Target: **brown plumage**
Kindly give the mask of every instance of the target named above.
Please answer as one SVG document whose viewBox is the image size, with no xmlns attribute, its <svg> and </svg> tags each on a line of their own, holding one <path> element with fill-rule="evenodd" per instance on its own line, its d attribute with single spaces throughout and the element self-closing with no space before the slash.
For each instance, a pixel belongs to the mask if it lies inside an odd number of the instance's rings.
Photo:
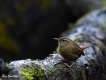
<svg viewBox="0 0 106 80">
<path fill-rule="evenodd" d="M 64 58 L 68 60 L 75 61 L 82 55 L 84 55 L 84 54 L 83 50 L 89 47 L 90 46 L 80 47 L 80 46 L 70 39 L 65 37 L 60 37 L 62 38 L 55 38 L 53 39 L 58 40 L 58 47 L 60 55 Z"/>
</svg>

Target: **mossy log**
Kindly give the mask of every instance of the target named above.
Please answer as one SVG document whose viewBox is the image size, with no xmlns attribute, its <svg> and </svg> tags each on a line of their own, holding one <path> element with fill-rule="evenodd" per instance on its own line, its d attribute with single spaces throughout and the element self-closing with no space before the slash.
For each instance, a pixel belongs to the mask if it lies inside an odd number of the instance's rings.
<svg viewBox="0 0 106 80">
<path fill-rule="evenodd" d="M 23 60 L 13 61 L 8 64 L 3 61 L 4 60 L 0 59 L 0 80 L 106 80 L 106 49 L 105 44 L 106 46 L 106 26 L 105 21 L 106 23 L 106 10 L 102 9 L 101 10 L 97 10 L 92 12 L 88 14 L 78 21 L 73 29 L 70 29 L 62 34 L 62 36 L 68 37 L 70 38 L 80 45 L 80 46 L 91 45 L 90 47 L 84 50 L 84 55 L 81 55 L 75 62 L 69 61 L 64 61 L 62 57 L 58 54 L 50 54 L 49 57 L 48 57 L 43 60 L 33 60 L 29 59 Z M 73 64 L 73 65 L 70 64 L 74 63 Z M 67 67 L 70 66 L 72 67 Z"/>
</svg>

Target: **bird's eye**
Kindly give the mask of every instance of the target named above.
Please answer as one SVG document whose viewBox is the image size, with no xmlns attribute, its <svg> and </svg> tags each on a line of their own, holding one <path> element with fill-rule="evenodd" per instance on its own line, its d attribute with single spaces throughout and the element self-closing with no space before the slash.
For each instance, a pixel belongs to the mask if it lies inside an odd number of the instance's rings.
<svg viewBox="0 0 106 80">
<path fill-rule="evenodd" d="M 63 38 L 61 41 L 65 41 Z"/>
</svg>

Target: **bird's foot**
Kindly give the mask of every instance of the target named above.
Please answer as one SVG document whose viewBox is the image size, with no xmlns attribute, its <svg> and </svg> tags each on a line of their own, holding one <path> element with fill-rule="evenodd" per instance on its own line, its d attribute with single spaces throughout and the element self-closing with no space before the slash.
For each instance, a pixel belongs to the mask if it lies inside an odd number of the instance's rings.
<svg viewBox="0 0 106 80">
<path fill-rule="evenodd" d="M 71 68 L 73 66 L 74 62 L 69 66 L 69 65 L 65 63 L 63 64 L 69 68 Z"/>
<path fill-rule="evenodd" d="M 68 68 L 73 72 L 74 72 L 72 68 L 72 67 L 74 63 L 73 61 L 72 63 L 69 67 L 69 65 L 65 63 L 63 64 Z"/>
</svg>

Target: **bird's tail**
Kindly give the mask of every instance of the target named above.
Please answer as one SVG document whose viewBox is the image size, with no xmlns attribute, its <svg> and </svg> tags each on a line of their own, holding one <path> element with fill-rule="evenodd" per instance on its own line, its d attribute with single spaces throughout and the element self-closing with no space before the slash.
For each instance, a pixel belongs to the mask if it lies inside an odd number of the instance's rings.
<svg viewBox="0 0 106 80">
<path fill-rule="evenodd" d="M 91 46 L 85 46 L 80 48 L 82 49 L 83 50 L 90 47 Z"/>
</svg>

